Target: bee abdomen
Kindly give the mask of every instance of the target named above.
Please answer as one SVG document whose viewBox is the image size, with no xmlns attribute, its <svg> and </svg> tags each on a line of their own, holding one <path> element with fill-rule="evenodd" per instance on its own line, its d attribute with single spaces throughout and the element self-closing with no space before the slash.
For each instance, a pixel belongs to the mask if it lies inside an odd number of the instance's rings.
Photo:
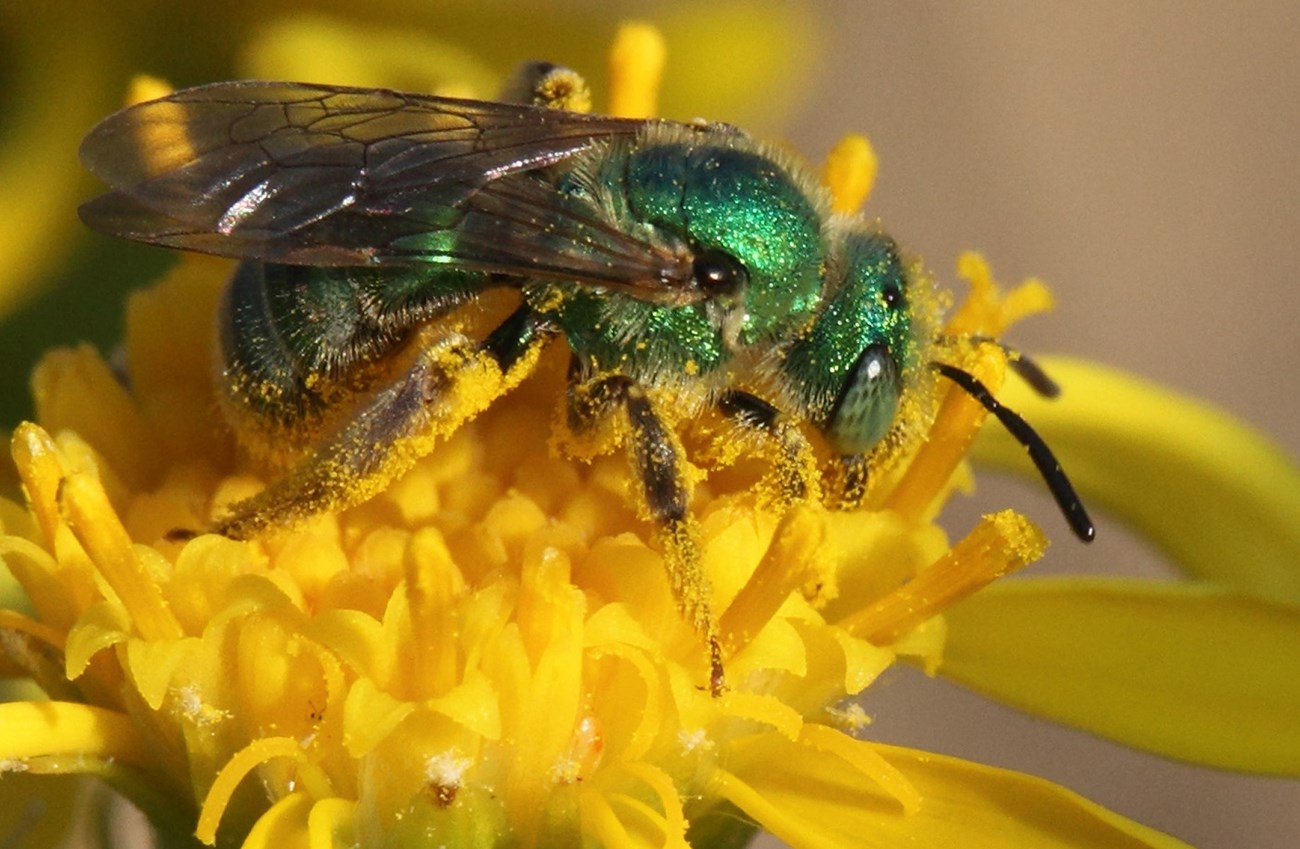
<svg viewBox="0 0 1300 849">
<path fill-rule="evenodd" d="M 483 290 L 485 276 L 456 269 L 332 267 L 298 266 L 247 262 L 240 265 L 227 288 L 219 317 L 221 383 L 229 410 L 236 416 L 252 414 L 264 429 L 279 430 L 290 436 L 304 436 L 346 396 L 364 388 L 372 365 L 379 364 L 407 338 L 412 327 L 443 314 Z"/>
<path fill-rule="evenodd" d="M 320 397 L 311 388 L 316 360 L 306 340 L 318 329 L 308 312 L 292 304 L 298 287 L 292 278 L 303 276 L 311 270 L 246 262 L 239 266 L 226 290 L 219 315 L 220 381 L 229 402 L 254 414 L 288 426 L 319 411 Z M 332 321 L 348 320 L 346 311 Z"/>
</svg>

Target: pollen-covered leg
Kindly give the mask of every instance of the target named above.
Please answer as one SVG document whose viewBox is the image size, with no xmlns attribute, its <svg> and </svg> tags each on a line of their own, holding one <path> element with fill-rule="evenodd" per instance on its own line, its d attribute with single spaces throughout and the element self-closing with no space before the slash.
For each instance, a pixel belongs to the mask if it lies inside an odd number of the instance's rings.
<svg viewBox="0 0 1300 849">
<path fill-rule="evenodd" d="M 766 401 L 747 392 L 729 390 L 718 399 L 717 406 L 722 413 L 739 425 L 757 432 L 770 442 L 773 450 L 768 452 L 773 462 L 772 485 L 768 488 L 778 506 L 784 506 L 816 496 L 820 489 L 818 481 L 819 473 L 811 445 L 801 430 L 775 407 Z"/>
<path fill-rule="evenodd" d="M 710 689 L 716 696 L 725 688 L 721 649 L 711 605 L 711 587 L 701 568 L 696 531 L 689 513 L 689 490 L 682 466 L 681 447 L 676 437 L 655 411 L 644 390 L 628 377 L 621 375 L 606 375 L 583 382 L 571 382 L 568 397 L 569 428 L 577 435 L 594 431 L 610 423 L 611 418 L 621 411 L 626 415 L 627 447 L 634 473 L 642 485 L 644 504 L 650 518 L 660 526 L 666 564 L 671 588 L 684 616 L 705 639 L 709 651 Z"/>
<path fill-rule="evenodd" d="M 824 475 L 819 468 L 811 444 L 802 431 L 771 404 L 747 392 L 729 391 L 720 396 L 717 405 L 720 411 L 738 424 L 763 434 L 776 449 L 770 453 L 773 459 L 772 484 L 769 491 L 773 492 L 778 506 L 786 506 L 803 500 L 823 498 L 828 507 L 839 510 L 853 510 L 860 507 L 866 495 L 869 465 L 866 455 L 843 455 Z"/>
<path fill-rule="evenodd" d="M 426 342 L 417 338 L 415 359 L 400 375 L 367 396 L 365 403 L 286 474 L 257 495 L 233 504 L 212 530 L 231 538 L 246 539 L 273 528 L 286 526 L 320 512 L 358 504 L 376 494 L 430 451 L 437 439 L 444 438 L 517 383 L 532 369 L 546 334 L 534 315 L 521 307 L 482 343 L 457 335 Z"/>
<path fill-rule="evenodd" d="M 830 475 L 827 503 L 831 507 L 838 510 L 855 510 L 861 507 L 866 495 L 869 478 L 869 465 L 867 455 L 841 455 Z"/>
</svg>

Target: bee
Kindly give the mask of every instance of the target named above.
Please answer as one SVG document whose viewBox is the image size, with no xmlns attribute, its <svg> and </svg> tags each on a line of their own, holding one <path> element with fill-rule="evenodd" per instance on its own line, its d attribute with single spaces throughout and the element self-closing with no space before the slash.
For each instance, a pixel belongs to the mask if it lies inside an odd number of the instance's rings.
<svg viewBox="0 0 1300 849">
<path fill-rule="evenodd" d="M 553 103 L 489 102 L 337 86 L 243 80 L 189 88 L 116 112 L 89 131 L 80 158 L 113 189 L 80 207 L 82 220 L 95 230 L 127 239 L 239 259 L 219 312 L 219 395 L 239 436 L 267 456 L 289 455 L 284 473 L 260 493 L 232 505 L 211 530 L 244 539 L 372 496 L 443 438 L 527 376 L 545 347 L 565 343 L 571 355 L 564 418 L 572 434 L 611 432 L 627 446 L 643 511 L 662 531 L 670 580 L 684 614 L 709 642 L 712 690 L 723 687 L 721 652 L 690 532 L 690 493 L 674 423 L 707 408 L 775 443 L 781 491 L 789 501 L 819 490 L 807 463 L 809 429 L 841 460 L 828 501 L 845 508 L 862 501 L 871 453 L 900 434 L 900 397 L 933 368 L 977 398 L 1026 446 L 1077 536 L 1090 540 L 1093 525 L 1045 442 L 967 371 L 928 359 L 934 332 L 909 290 L 918 283 L 892 238 L 859 216 L 831 215 L 825 192 L 795 158 L 728 125 L 617 118 L 555 108 Z M 496 326 L 474 336 L 441 321 L 454 311 L 504 289 L 518 302 Z M 537 66 L 534 77 L 552 79 L 553 66 Z"/>
</svg>

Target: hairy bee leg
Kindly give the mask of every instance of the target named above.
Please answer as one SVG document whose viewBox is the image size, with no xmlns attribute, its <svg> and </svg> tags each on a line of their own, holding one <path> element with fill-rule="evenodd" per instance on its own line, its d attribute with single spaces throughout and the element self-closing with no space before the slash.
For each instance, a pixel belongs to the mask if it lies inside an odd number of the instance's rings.
<svg viewBox="0 0 1300 849">
<path fill-rule="evenodd" d="M 778 451 L 773 469 L 779 505 L 788 505 L 805 499 L 817 489 L 817 471 L 811 444 L 801 430 L 780 413 L 778 409 L 763 399 L 743 391 L 727 391 L 720 396 L 717 402 L 718 409 L 726 416 L 738 424 L 761 432 L 774 442 Z"/>
<path fill-rule="evenodd" d="M 787 422 L 776 407 L 752 394 L 740 391 L 728 391 L 719 398 L 717 404 L 722 413 L 744 426 L 751 427 L 766 433 L 777 442 L 780 452 L 775 471 L 781 503 L 788 504 L 805 499 L 813 491 L 817 475 L 811 444 L 799 429 Z M 845 455 L 840 457 L 830 483 L 830 490 L 826 495 L 829 506 L 842 510 L 852 510 L 860 506 L 865 496 L 868 478 L 868 463 L 865 455 Z"/>
<path fill-rule="evenodd" d="M 471 377 L 497 381 L 501 391 L 516 384 L 533 362 L 527 355 L 550 337 L 546 325 L 529 310 L 520 307 L 480 344 L 463 337 L 453 337 L 423 348 L 410 367 L 397 378 L 374 393 L 345 426 L 317 446 L 311 454 L 260 493 L 231 505 L 213 531 L 235 539 L 248 539 L 271 528 L 287 526 L 315 514 L 360 503 L 374 495 L 431 450 L 433 443 L 482 411 L 486 403 L 457 397 L 457 387 Z"/>
<path fill-rule="evenodd" d="M 628 449 L 634 471 L 642 486 L 645 503 L 652 518 L 660 526 L 670 587 L 683 614 L 706 642 L 709 655 L 711 693 L 718 696 L 725 688 L 725 677 L 716 620 L 711 609 L 711 587 L 702 570 L 695 530 L 689 516 L 689 493 L 681 469 L 676 440 L 656 412 L 642 388 L 625 375 L 609 375 L 581 384 L 570 380 L 568 415 L 570 428 L 577 433 L 595 429 L 605 417 L 614 414 L 620 406 L 625 413 L 630 430 Z"/>
</svg>

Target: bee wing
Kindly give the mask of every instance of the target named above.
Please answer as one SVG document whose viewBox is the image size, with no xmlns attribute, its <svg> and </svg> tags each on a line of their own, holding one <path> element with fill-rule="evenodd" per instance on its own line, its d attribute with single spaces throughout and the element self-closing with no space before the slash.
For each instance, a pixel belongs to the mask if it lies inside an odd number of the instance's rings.
<svg viewBox="0 0 1300 849">
<path fill-rule="evenodd" d="M 693 300 L 691 257 L 684 247 L 665 246 L 619 230 L 533 173 L 611 139 L 636 136 L 646 122 L 506 104 L 414 95 L 383 90 L 266 82 L 230 82 L 191 88 L 114 113 L 91 130 L 81 146 L 81 161 L 114 190 L 81 206 L 81 218 L 93 229 L 139 241 L 245 259 L 303 265 L 362 265 L 446 263 L 510 275 L 555 277 L 624 289 L 652 301 Z"/>
</svg>

